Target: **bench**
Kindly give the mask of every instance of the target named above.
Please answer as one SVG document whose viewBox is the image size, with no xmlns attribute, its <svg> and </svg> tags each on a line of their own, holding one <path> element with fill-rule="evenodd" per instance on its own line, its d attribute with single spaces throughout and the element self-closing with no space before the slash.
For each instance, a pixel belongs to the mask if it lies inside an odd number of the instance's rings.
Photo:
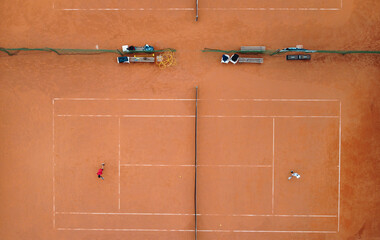
<svg viewBox="0 0 380 240">
<path fill-rule="evenodd" d="M 155 62 L 155 58 L 153 57 L 129 57 L 129 61 L 132 63 L 140 62 L 147 63 L 153 63 Z"/>
<path fill-rule="evenodd" d="M 146 49 L 147 46 L 140 47 L 134 46 L 136 48 L 133 50 L 128 50 L 129 45 L 123 45 L 122 48 L 122 52 L 126 53 L 141 52 L 153 52 L 154 48 L 153 47 L 148 45 L 148 49 Z"/>
<path fill-rule="evenodd" d="M 263 62 L 263 58 L 242 58 L 240 57 L 238 61 L 240 63 L 257 63 L 262 64 Z"/>
<path fill-rule="evenodd" d="M 241 51 L 265 51 L 266 49 L 266 47 L 264 46 L 241 46 Z"/>
<path fill-rule="evenodd" d="M 300 54 L 298 55 L 286 55 L 286 60 L 309 60 L 311 59 L 311 55 L 309 54 Z"/>
</svg>

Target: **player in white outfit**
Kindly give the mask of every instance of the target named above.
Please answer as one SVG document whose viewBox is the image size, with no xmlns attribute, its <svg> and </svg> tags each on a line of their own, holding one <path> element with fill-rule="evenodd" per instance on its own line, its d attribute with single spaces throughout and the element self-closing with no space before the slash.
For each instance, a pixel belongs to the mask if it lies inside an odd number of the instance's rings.
<svg viewBox="0 0 380 240">
<path fill-rule="evenodd" d="M 297 173 L 294 173 L 293 169 L 290 173 L 292 174 L 290 175 L 292 176 L 288 177 L 288 180 L 292 179 L 292 177 L 296 177 L 298 180 L 301 176 Z"/>
</svg>

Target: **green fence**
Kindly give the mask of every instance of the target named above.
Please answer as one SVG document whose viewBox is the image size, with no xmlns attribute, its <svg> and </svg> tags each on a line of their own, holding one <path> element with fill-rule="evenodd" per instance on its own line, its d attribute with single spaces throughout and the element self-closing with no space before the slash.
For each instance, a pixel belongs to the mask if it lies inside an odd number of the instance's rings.
<svg viewBox="0 0 380 240">
<path fill-rule="evenodd" d="M 293 52 L 314 53 L 333 53 L 345 55 L 346 54 L 380 54 L 380 51 L 376 51 L 356 50 L 318 50 L 298 49 L 294 49 L 288 50 L 284 49 L 272 50 L 264 50 L 266 51 L 260 50 L 251 50 L 247 51 L 237 50 L 228 50 L 214 49 L 206 48 L 201 52 L 210 52 L 227 53 L 225 54 L 231 53 L 252 54 L 260 54 L 275 55 L 289 52 Z"/>
<path fill-rule="evenodd" d="M 5 53 L 9 55 L 10 56 L 16 55 L 22 52 L 53 52 L 59 55 L 92 55 L 110 53 L 117 54 L 122 56 L 126 54 L 141 53 L 148 53 L 165 52 L 169 51 L 174 52 L 177 50 L 169 48 L 164 49 L 149 51 L 130 51 L 127 53 L 123 53 L 121 50 L 117 49 L 72 49 L 50 48 L 46 47 L 44 48 L 0 48 L 0 51 Z"/>
</svg>

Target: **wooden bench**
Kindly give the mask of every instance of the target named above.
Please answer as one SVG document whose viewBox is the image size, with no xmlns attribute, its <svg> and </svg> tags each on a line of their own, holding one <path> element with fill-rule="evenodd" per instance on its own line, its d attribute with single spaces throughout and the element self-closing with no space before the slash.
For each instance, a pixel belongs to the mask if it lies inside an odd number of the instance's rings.
<svg viewBox="0 0 380 240">
<path fill-rule="evenodd" d="M 154 63 L 155 61 L 155 57 L 129 57 L 129 61 L 132 63 L 140 62 L 147 63 Z"/>
<path fill-rule="evenodd" d="M 240 57 L 238 61 L 238 63 L 257 63 L 262 64 L 263 62 L 263 58 L 244 58 Z"/>
<path fill-rule="evenodd" d="M 241 51 L 265 51 L 266 49 L 266 47 L 264 46 L 241 46 Z"/>
</svg>

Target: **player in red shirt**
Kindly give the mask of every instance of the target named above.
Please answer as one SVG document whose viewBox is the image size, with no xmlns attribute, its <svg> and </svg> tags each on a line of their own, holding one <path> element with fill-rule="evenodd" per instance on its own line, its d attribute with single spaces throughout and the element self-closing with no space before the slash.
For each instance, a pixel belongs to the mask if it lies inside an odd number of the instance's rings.
<svg viewBox="0 0 380 240">
<path fill-rule="evenodd" d="M 99 179 L 100 177 L 103 181 L 104 179 L 102 176 L 104 168 L 105 163 L 102 163 L 102 165 L 100 169 L 99 169 L 97 173 Z"/>
</svg>

